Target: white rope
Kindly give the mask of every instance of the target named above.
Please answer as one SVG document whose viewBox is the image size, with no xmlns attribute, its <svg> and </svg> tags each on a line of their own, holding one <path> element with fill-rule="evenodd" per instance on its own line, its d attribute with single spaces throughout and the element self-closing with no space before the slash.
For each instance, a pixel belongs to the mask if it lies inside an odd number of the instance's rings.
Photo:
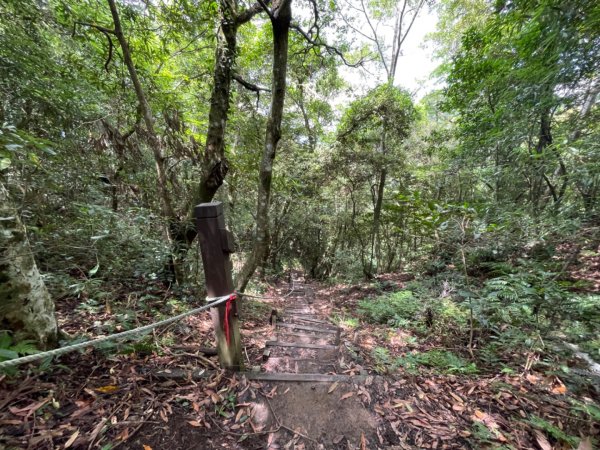
<svg viewBox="0 0 600 450">
<path fill-rule="evenodd" d="M 63 347 L 22 357 L 0 362 L 0 370 L 5 368 L 12 367 L 22 364 L 37 361 L 49 357 L 53 357 L 57 356 L 88 347 L 93 347 L 105 342 L 117 339 L 129 338 L 133 336 L 155 328 L 175 322 L 188 316 L 193 315 L 225 302 L 229 299 L 230 295 L 215 298 L 215 300 L 206 305 L 158 322 L 122 332 L 112 335 L 99 337 L 94 339 Z"/>
<path fill-rule="evenodd" d="M 231 296 L 232 295 L 240 295 L 236 292 L 232 293 L 234 294 L 229 294 L 224 296 L 214 297 L 206 297 L 205 301 L 208 303 L 212 303 L 217 302 L 221 303 L 226 300 L 228 300 Z"/>
<path fill-rule="evenodd" d="M 207 305 L 197 308 L 191 310 L 168 319 L 112 335 L 99 337 L 94 339 L 71 345 L 51 350 L 0 362 L 0 370 L 6 368 L 40 360 L 45 358 L 59 356 L 70 352 L 88 347 L 93 347 L 108 341 L 129 338 L 136 335 L 155 328 L 175 322 L 188 316 L 193 315 L 225 302 L 230 298 L 232 294 L 223 296 L 206 298 Z M 292 286 L 292 288 L 287 294 L 282 297 L 276 297 L 258 296 L 242 293 L 235 291 L 233 294 L 243 297 L 248 297 L 260 299 L 273 299 L 286 298 L 294 292 L 296 286 Z"/>
</svg>

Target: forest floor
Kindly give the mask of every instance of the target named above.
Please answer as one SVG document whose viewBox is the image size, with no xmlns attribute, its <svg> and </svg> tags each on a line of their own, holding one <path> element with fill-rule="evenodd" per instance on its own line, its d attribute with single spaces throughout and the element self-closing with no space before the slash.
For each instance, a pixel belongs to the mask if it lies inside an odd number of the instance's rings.
<svg viewBox="0 0 600 450">
<path fill-rule="evenodd" d="M 363 323 L 359 317 L 359 301 L 403 288 L 412 275 L 392 274 L 381 277 L 378 282 L 349 285 L 308 285 L 309 297 L 289 295 L 287 282 L 269 287 L 264 294 L 275 299 L 245 301 L 242 312 L 244 353 L 249 376 L 218 371 L 216 357 L 197 352 L 199 347 L 212 347 L 211 321 L 207 312 L 190 317 L 180 324 L 153 332 L 138 342 L 67 355 L 59 360 L 0 376 L 0 448 L 13 449 L 113 449 L 168 450 L 227 448 L 236 449 L 457 449 L 461 448 L 534 449 L 592 449 L 600 435 L 598 379 L 583 379 L 556 369 L 561 366 L 585 367 L 580 360 L 565 355 L 550 367 L 525 354 L 514 355 L 510 371 L 491 365 L 472 373 L 454 373 L 431 364 L 395 366 L 389 362 L 394 358 L 410 359 L 437 349 L 453 349 L 464 356 L 465 336 L 454 331 L 450 340 L 432 332 L 431 338 L 419 339 L 402 328 Z M 57 305 L 62 330 L 78 336 L 115 332 L 177 313 L 189 307 L 180 299 L 192 293 L 173 292 L 156 283 L 138 293 L 133 286 L 123 286 L 121 297 L 110 302 L 81 307 L 81 299 L 65 299 Z M 318 374 L 332 377 L 323 383 L 256 379 L 258 374 Z M 275 328 L 268 323 L 272 308 L 278 310 L 282 325 Z M 279 347 L 280 343 L 311 344 L 306 347 Z M 267 359 L 263 356 L 264 348 L 272 349 Z"/>
</svg>

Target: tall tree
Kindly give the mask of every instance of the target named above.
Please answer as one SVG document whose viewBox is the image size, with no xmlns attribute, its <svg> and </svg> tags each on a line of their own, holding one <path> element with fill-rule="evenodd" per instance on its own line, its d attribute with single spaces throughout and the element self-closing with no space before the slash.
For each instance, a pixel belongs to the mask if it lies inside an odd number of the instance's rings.
<svg viewBox="0 0 600 450">
<path fill-rule="evenodd" d="M 168 236 L 172 241 L 173 229 L 178 223 L 178 219 L 172 204 L 171 198 L 168 187 L 168 182 L 166 170 L 166 158 L 164 154 L 162 143 L 155 128 L 155 121 L 153 112 L 139 78 L 131 53 L 128 42 L 124 34 L 115 0 L 108 0 L 109 5 L 115 29 L 109 30 L 104 29 L 100 31 L 111 33 L 115 35 L 122 51 L 123 58 L 132 82 L 146 129 L 149 145 L 154 157 L 157 176 L 157 181 L 160 200 L 163 216 L 169 223 Z"/>
<path fill-rule="evenodd" d="M 377 56 L 376 61 L 384 68 L 385 76 L 385 83 L 391 86 L 394 84 L 400 58 L 402 54 L 402 47 L 426 1 L 424 0 L 401 0 L 390 2 L 365 3 L 365 0 L 360 0 L 360 5 L 354 9 L 360 10 L 361 16 L 357 20 L 366 22 L 366 27 L 354 24 L 349 17 L 344 20 L 360 35 L 373 45 Z M 370 254 L 371 268 L 366 274 L 369 278 L 372 272 L 377 270 L 379 256 L 379 234 L 386 182 L 388 177 L 388 167 L 382 163 L 377 170 L 374 193 L 372 229 L 370 241 L 371 245 Z M 386 142 L 389 120 L 384 118 L 382 124 L 380 145 L 375 150 L 382 154 L 382 159 L 385 160 L 388 147 Z M 391 43 L 380 30 L 380 25 L 384 25 L 391 20 L 393 35 Z"/>
<path fill-rule="evenodd" d="M 288 58 L 288 47 L 289 33 L 292 15 L 291 0 L 277 0 L 268 12 L 272 27 L 273 37 L 272 91 L 270 110 L 266 128 L 265 141 L 259 171 L 258 198 L 256 212 L 256 233 L 252 253 L 245 263 L 237 280 L 237 286 L 239 290 L 244 290 L 257 267 L 264 259 L 269 241 L 269 210 L 271 195 L 271 188 L 273 173 L 273 166 L 278 144 L 281 138 L 281 128 L 286 90 Z"/>
<path fill-rule="evenodd" d="M 393 166 L 400 169 L 401 151 L 403 142 L 409 134 L 411 126 L 416 117 L 416 111 L 408 94 L 390 84 L 384 84 L 372 90 L 368 94 L 352 103 L 345 113 L 338 131 L 338 140 L 342 145 L 341 153 L 346 153 L 344 157 L 354 161 L 346 161 L 347 165 L 360 165 L 362 174 L 351 174 L 352 182 L 361 182 L 361 178 L 371 179 L 373 173 L 376 174 L 376 183 L 371 188 L 373 211 L 372 225 L 369 242 L 370 246 L 368 260 L 363 262 L 364 273 L 366 277 L 371 277 L 381 261 L 379 232 L 385 185 L 389 168 Z"/>
<path fill-rule="evenodd" d="M 221 185 L 229 169 L 225 155 L 225 135 L 229 111 L 229 106 L 231 94 L 231 84 L 234 77 L 244 83 L 241 77 L 235 75 L 235 68 L 237 52 L 237 36 L 239 27 L 248 22 L 263 9 L 259 3 L 247 9 L 240 9 L 237 1 L 220 0 L 218 4 L 220 18 L 215 55 L 215 64 L 213 76 L 213 83 L 205 148 L 202 162 L 203 172 L 196 194 L 194 203 L 210 202 Z"/>
</svg>

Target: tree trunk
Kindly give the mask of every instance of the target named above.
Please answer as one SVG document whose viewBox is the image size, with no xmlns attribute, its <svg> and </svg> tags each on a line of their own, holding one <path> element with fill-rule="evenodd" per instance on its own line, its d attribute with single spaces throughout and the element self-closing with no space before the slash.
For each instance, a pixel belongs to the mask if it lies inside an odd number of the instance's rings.
<svg viewBox="0 0 600 450">
<path fill-rule="evenodd" d="M 276 154 L 277 146 L 281 136 L 281 126 L 285 96 L 287 68 L 289 31 L 291 19 L 291 0 L 279 0 L 274 6 L 272 13 L 270 13 L 273 32 L 273 45 L 272 92 L 271 107 L 266 129 L 265 145 L 263 151 L 259 172 L 258 196 L 256 220 L 257 221 L 253 252 L 245 263 L 238 278 L 237 285 L 238 290 L 244 290 L 255 271 L 258 264 L 263 261 L 267 248 L 269 237 L 269 210 L 273 164 Z"/>
<path fill-rule="evenodd" d="M 54 304 L 39 272 L 30 247 L 25 228 L 18 215 L 16 208 L 11 204 L 8 192 L 0 183 L 0 327 L 14 332 L 17 340 L 24 339 L 34 339 L 42 347 L 54 346 L 57 341 L 57 327 Z"/>
<path fill-rule="evenodd" d="M 226 0 L 219 0 L 220 21 L 215 54 L 215 65 L 213 75 L 213 87 L 211 95 L 206 142 L 203 155 L 201 159 L 202 173 L 198 187 L 193 196 L 188 218 L 181 222 L 174 239 L 179 254 L 186 253 L 197 234 L 192 218 L 194 206 L 198 204 L 211 202 L 220 187 L 223 183 L 229 169 L 228 163 L 225 157 L 225 136 L 229 110 L 229 104 L 231 93 L 231 82 L 233 77 L 237 51 L 237 32 L 239 27 L 249 21 L 263 9 L 258 3 L 236 14 L 237 4 Z"/>
<path fill-rule="evenodd" d="M 379 232 L 381 220 L 381 214 L 383 202 L 384 192 L 387 174 L 387 170 L 384 166 L 380 171 L 376 203 L 374 209 L 372 233 L 371 252 L 371 262 L 373 271 L 377 273 L 379 265 L 381 253 L 380 249 Z"/>
<path fill-rule="evenodd" d="M 208 126 L 205 149 L 202 162 L 203 172 L 195 199 L 194 204 L 210 202 L 223 182 L 228 170 L 228 166 L 225 156 L 225 138 L 226 126 L 228 118 L 231 83 L 237 48 L 237 32 L 238 24 L 231 6 L 229 2 L 223 0 L 219 2 L 221 17 L 217 41 L 213 79 L 213 89 L 211 95 Z"/>
<path fill-rule="evenodd" d="M 168 185 L 166 167 L 166 160 L 162 150 L 162 145 L 155 130 L 153 114 L 140 81 L 133 61 L 128 43 L 123 32 L 117 8 L 114 0 L 108 0 L 114 24 L 114 33 L 117 38 L 123 54 L 123 58 L 133 84 L 136 95 L 142 114 L 148 137 L 148 142 L 154 157 L 157 174 L 158 190 L 163 217 L 169 221 L 170 229 L 173 225 L 173 223 L 178 221 L 172 206 L 168 189 Z"/>
<path fill-rule="evenodd" d="M 146 129 L 148 144 L 153 154 L 157 176 L 158 194 L 163 218 L 167 220 L 167 225 L 165 230 L 166 236 L 172 248 L 172 253 L 169 261 L 166 266 L 169 277 L 177 281 L 181 280 L 182 276 L 179 266 L 179 260 L 178 256 L 181 252 L 179 248 L 180 244 L 176 236 L 180 235 L 181 223 L 173 208 L 168 187 L 167 162 L 163 152 L 162 143 L 157 134 L 154 126 L 155 122 L 151 107 L 148 102 L 132 58 L 128 42 L 124 35 L 116 5 L 115 0 L 108 0 L 114 25 L 114 34 L 117 38 L 123 54 L 123 59 L 134 87 L 135 92 Z"/>
<path fill-rule="evenodd" d="M 149 144 L 154 156 L 158 178 L 158 187 L 162 213 L 168 221 L 167 235 L 172 248 L 172 256 L 167 270 L 179 280 L 182 276 L 179 269 L 181 260 L 196 236 L 196 230 L 191 219 L 194 206 L 199 203 L 210 202 L 221 185 L 229 169 L 224 155 L 225 151 L 224 138 L 228 116 L 231 82 L 235 60 L 237 36 L 237 28 L 248 21 L 261 10 L 259 5 L 252 6 L 236 15 L 236 5 L 226 0 L 220 2 L 221 21 L 217 41 L 214 81 L 209 114 L 209 124 L 204 155 L 202 162 L 202 176 L 188 218 L 181 220 L 173 209 L 168 188 L 166 165 L 166 159 L 163 154 L 161 142 L 154 128 L 154 120 L 151 108 L 147 100 L 132 59 L 128 43 L 124 36 L 117 9 L 114 0 L 108 0 L 114 24 L 114 33 L 118 40 L 123 53 L 123 58 L 133 83 L 148 135 Z"/>
</svg>

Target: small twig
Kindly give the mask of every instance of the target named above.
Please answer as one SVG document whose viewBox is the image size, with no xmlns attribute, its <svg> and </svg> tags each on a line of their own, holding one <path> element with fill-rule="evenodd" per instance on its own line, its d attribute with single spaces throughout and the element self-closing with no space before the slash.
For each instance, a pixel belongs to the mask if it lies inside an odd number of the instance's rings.
<svg viewBox="0 0 600 450">
<path fill-rule="evenodd" d="M 145 420 L 140 422 L 138 426 L 130 433 L 127 439 L 122 441 L 118 443 L 112 447 L 112 450 L 115 450 L 120 446 L 132 438 L 142 427 L 144 425 L 148 423 L 157 424 L 161 423 L 157 421 L 147 421 Z M 121 422 L 120 424 L 127 423 L 125 422 Z"/>
<path fill-rule="evenodd" d="M 205 357 L 198 354 L 186 353 L 182 353 L 182 355 L 190 356 L 196 358 L 215 369 L 215 370 L 220 371 L 221 369 L 217 364 Z"/>
<path fill-rule="evenodd" d="M 252 432 L 247 432 L 241 433 L 235 432 L 228 430 L 222 428 L 213 417 L 209 415 L 210 416 L 208 416 L 215 426 L 220 430 L 225 433 L 230 434 L 236 436 L 244 436 L 261 435 L 274 433 L 278 431 L 281 427 L 281 425 L 274 429 L 264 431 Z"/>
</svg>

